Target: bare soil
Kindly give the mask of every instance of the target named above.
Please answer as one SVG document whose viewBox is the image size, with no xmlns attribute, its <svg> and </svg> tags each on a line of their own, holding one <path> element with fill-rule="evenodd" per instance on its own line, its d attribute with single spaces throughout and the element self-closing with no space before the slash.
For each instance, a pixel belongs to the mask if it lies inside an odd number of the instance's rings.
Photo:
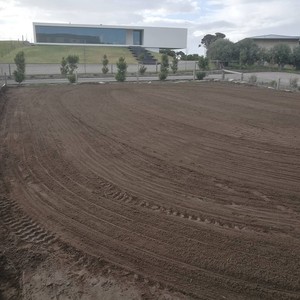
<svg viewBox="0 0 300 300">
<path fill-rule="evenodd" d="M 300 94 L 221 83 L 183 83 L 125 84 L 51 86 L 10 88 L 0 96 L 1 127 L 0 132 L 0 299 L 259 299 L 300 299 Z"/>
</svg>

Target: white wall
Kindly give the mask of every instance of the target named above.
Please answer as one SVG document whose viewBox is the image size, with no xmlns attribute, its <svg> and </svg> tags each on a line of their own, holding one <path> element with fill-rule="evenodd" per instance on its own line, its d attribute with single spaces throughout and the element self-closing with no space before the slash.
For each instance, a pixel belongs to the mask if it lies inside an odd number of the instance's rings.
<svg viewBox="0 0 300 300">
<path fill-rule="evenodd" d="M 144 47 L 151 48 L 164 48 L 183 49 L 187 47 L 187 29 L 183 28 L 172 28 L 152 27 L 144 27 Z"/>
</svg>

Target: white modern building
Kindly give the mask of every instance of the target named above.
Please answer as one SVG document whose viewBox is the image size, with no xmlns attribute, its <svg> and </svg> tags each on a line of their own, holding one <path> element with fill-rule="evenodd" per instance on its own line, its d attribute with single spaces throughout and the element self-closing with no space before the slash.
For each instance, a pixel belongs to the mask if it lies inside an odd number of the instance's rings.
<svg viewBox="0 0 300 300">
<path fill-rule="evenodd" d="M 63 24 L 47 23 L 33 23 L 34 37 L 34 42 L 37 44 L 67 44 L 80 45 L 115 46 L 129 47 L 130 46 L 140 46 L 146 48 L 152 48 L 185 49 L 187 46 L 187 28 L 148 27 L 136 26 L 122 26 L 94 25 Z"/>
</svg>

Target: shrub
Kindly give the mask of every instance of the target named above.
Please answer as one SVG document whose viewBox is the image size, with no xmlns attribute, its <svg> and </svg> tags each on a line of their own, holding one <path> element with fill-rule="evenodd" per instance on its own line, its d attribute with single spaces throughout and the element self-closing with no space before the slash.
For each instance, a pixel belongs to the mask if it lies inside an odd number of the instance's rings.
<svg viewBox="0 0 300 300">
<path fill-rule="evenodd" d="M 141 65 L 139 69 L 139 73 L 142 75 L 144 75 L 147 69 L 148 68 L 144 65 Z"/>
<path fill-rule="evenodd" d="M 68 57 L 66 58 L 69 70 L 69 74 L 73 74 L 74 72 L 78 67 L 79 57 L 76 55 L 68 55 Z"/>
<path fill-rule="evenodd" d="M 13 73 L 13 74 L 15 81 L 19 83 L 19 84 L 25 80 L 25 74 L 19 71 L 15 70 Z"/>
<path fill-rule="evenodd" d="M 65 57 L 62 57 L 61 65 L 60 70 L 60 71 L 63 76 L 67 76 L 68 72 L 69 74 L 69 69 L 67 59 L 66 61 Z"/>
<path fill-rule="evenodd" d="M 163 80 L 161 81 L 166 80 L 167 76 L 168 76 L 168 72 L 162 71 L 159 73 L 159 80 Z"/>
<path fill-rule="evenodd" d="M 277 81 L 276 80 L 272 80 L 270 83 L 270 86 L 274 88 L 277 88 Z"/>
<path fill-rule="evenodd" d="M 71 74 L 67 76 L 68 79 L 70 83 L 75 83 L 76 81 L 76 75 L 75 74 Z"/>
<path fill-rule="evenodd" d="M 117 68 L 117 72 L 115 76 L 115 79 L 120 82 L 124 82 L 126 80 L 127 64 L 124 57 L 120 57 L 117 63 L 116 62 Z"/>
<path fill-rule="evenodd" d="M 201 56 L 200 56 L 197 64 L 198 64 L 199 69 L 203 70 L 207 70 L 209 67 L 209 61 L 207 57 Z"/>
<path fill-rule="evenodd" d="M 17 67 L 17 71 L 16 69 L 13 73 L 15 81 L 19 83 L 19 84 L 24 81 L 25 77 L 25 56 L 23 51 L 21 51 L 17 53 L 14 59 L 15 63 Z"/>
<path fill-rule="evenodd" d="M 290 81 L 290 87 L 294 89 L 297 89 L 298 85 L 298 78 L 291 78 Z"/>
<path fill-rule="evenodd" d="M 172 60 L 171 69 L 174 75 L 178 70 L 178 59 L 175 55 Z"/>
<path fill-rule="evenodd" d="M 255 75 L 251 75 L 248 81 L 250 82 L 248 83 L 255 84 L 257 81 L 257 76 Z"/>
<path fill-rule="evenodd" d="M 196 72 L 196 78 L 199 80 L 203 80 L 206 75 L 206 73 L 201 71 L 197 71 L 199 72 Z"/>
<path fill-rule="evenodd" d="M 161 65 L 160 69 L 159 78 L 161 80 L 165 80 L 167 78 L 169 70 L 169 62 L 168 55 L 166 54 L 162 54 L 161 61 Z"/>
<path fill-rule="evenodd" d="M 74 73 L 74 72 L 78 67 L 79 57 L 76 55 L 68 55 L 67 58 L 62 58 L 60 70 L 62 75 L 66 76 L 71 84 L 76 82 L 76 77 Z"/>
<path fill-rule="evenodd" d="M 108 67 L 109 60 L 108 59 L 106 54 L 104 54 L 102 61 L 102 66 L 103 64 L 102 70 L 103 74 L 107 74 L 109 70 Z"/>
</svg>

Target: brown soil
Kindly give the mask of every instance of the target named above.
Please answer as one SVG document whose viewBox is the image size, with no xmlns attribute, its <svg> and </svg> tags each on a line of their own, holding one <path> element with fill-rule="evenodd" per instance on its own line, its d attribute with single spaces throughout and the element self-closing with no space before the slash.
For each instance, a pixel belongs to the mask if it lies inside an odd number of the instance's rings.
<svg viewBox="0 0 300 300">
<path fill-rule="evenodd" d="M 0 141 L 0 224 L 0 299 L 36 299 L 275 299 L 300 299 L 300 94 L 227 84 L 205 83 L 125 84 L 10 88 L 0 99 L 1 122 Z"/>
</svg>

